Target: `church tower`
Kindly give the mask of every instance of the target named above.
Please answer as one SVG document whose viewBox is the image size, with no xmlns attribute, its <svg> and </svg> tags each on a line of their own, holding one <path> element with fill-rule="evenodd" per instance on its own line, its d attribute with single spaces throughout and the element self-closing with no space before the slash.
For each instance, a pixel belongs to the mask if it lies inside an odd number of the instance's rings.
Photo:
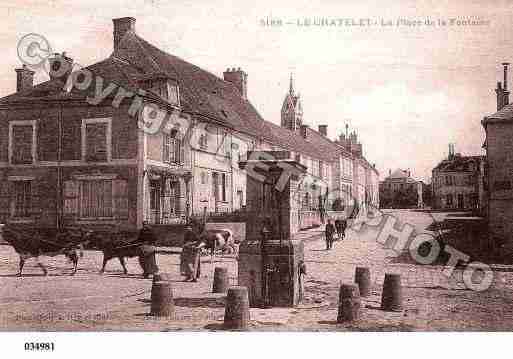
<svg viewBox="0 0 513 359">
<path fill-rule="evenodd" d="M 293 83 L 293 78 L 291 73 L 289 91 L 286 96 L 283 103 L 281 113 L 281 126 L 289 129 L 293 131 L 299 130 L 303 122 L 303 113 L 299 94 L 295 95 Z"/>
</svg>

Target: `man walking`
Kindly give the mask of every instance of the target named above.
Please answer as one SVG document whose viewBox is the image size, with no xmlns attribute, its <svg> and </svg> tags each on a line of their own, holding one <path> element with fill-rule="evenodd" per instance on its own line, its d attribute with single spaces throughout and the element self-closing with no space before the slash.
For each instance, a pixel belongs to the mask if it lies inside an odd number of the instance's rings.
<svg viewBox="0 0 513 359">
<path fill-rule="evenodd" d="M 325 229 L 326 249 L 328 250 L 332 249 L 333 242 L 333 238 L 335 231 L 335 227 L 331 221 L 331 219 L 328 219 Z"/>
<path fill-rule="evenodd" d="M 342 220 L 340 218 L 336 218 L 334 224 L 336 229 L 337 235 L 337 239 L 341 239 L 342 231 Z"/>
<path fill-rule="evenodd" d="M 341 219 L 341 232 L 342 240 L 345 239 L 345 234 L 347 227 L 347 220 L 345 217 L 342 221 Z"/>
</svg>

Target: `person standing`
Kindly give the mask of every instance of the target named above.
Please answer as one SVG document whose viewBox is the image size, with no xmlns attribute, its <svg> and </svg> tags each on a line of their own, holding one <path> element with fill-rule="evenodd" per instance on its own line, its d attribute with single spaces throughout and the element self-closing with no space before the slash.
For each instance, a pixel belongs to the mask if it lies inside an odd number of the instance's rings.
<svg viewBox="0 0 513 359">
<path fill-rule="evenodd" d="M 331 251 L 333 243 L 333 238 L 335 231 L 335 227 L 331 221 L 331 219 L 328 219 L 327 222 L 325 229 L 326 249 Z"/>
<path fill-rule="evenodd" d="M 143 277 L 147 278 L 151 275 L 158 273 L 159 269 L 156 263 L 156 257 L 155 255 L 156 249 L 154 245 L 156 241 L 156 238 L 151 228 L 147 222 L 143 222 L 143 226 L 139 234 L 138 240 L 141 244 L 138 249 L 139 249 L 139 255 L 138 257 L 140 266 L 143 270 Z"/>
<path fill-rule="evenodd" d="M 342 221 L 341 219 L 341 232 L 342 240 L 345 239 L 345 234 L 347 227 L 347 220 L 345 217 Z"/>
<path fill-rule="evenodd" d="M 201 248 L 205 246 L 205 242 L 193 231 L 191 226 L 186 226 L 185 230 L 184 239 L 184 244 L 182 248 L 181 258 L 181 262 L 180 266 L 182 275 L 186 277 L 184 281 L 196 282 L 200 276 L 201 272 L 201 265 L 200 254 Z"/>
<path fill-rule="evenodd" d="M 337 234 L 337 239 L 341 239 L 342 231 L 342 220 L 339 218 L 337 218 L 334 223 L 335 225 L 336 230 Z"/>
</svg>

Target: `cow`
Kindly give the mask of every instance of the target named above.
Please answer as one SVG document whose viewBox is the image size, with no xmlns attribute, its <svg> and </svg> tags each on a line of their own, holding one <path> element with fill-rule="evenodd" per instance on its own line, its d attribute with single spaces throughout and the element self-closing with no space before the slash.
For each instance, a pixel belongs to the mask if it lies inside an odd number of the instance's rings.
<svg viewBox="0 0 513 359">
<path fill-rule="evenodd" d="M 39 261 L 39 257 L 44 256 L 52 256 L 63 255 L 73 263 L 73 269 L 71 275 L 76 274 L 79 258 L 83 257 L 83 246 L 91 239 L 92 232 L 82 230 L 82 228 L 76 229 L 69 228 L 60 230 L 53 234 L 43 234 L 44 231 L 31 228 L 14 228 L 8 225 L 1 225 L 0 229 L 3 239 L 12 246 L 19 256 L 19 269 L 18 276 L 22 275 L 23 268 L 26 260 L 31 258 L 35 258 L 39 267 L 42 269 L 44 275 L 47 276 L 48 272 L 44 265 Z"/>
<path fill-rule="evenodd" d="M 143 229 L 139 233 L 135 234 L 130 232 L 100 233 L 96 233 L 92 242 L 95 248 L 101 250 L 103 253 L 103 264 L 100 273 L 104 273 L 108 261 L 117 257 L 123 269 L 124 274 L 128 274 L 125 258 L 139 257 L 140 263 L 143 268 L 143 258 L 149 254 L 144 252 L 149 245 L 153 245 L 156 239 L 148 226 L 143 226 Z M 136 234 L 138 237 L 134 238 Z"/>
<path fill-rule="evenodd" d="M 212 256 L 216 250 L 220 250 L 224 253 L 232 254 L 236 253 L 237 243 L 234 239 L 232 230 L 227 229 L 203 229 L 200 235 L 200 239 L 205 242 L 205 249 L 210 251 Z"/>
</svg>

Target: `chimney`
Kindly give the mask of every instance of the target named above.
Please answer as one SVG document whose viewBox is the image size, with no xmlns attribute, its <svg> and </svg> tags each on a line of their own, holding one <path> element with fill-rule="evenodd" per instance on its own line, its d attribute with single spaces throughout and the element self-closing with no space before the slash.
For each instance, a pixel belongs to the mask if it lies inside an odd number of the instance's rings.
<svg viewBox="0 0 513 359">
<path fill-rule="evenodd" d="M 318 132 L 325 137 L 327 137 L 327 127 L 329 126 L 325 125 L 318 125 Z"/>
<path fill-rule="evenodd" d="M 65 52 L 61 53 L 63 54 L 56 53 L 47 60 L 49 60 L 50 68 L 49 75 L 51 80 L 60 79 L 64 83 L 66 83 L 68 78 L 72 71 L 73 65 L 73 59 L 66 56 Z"/>
<path fill-rule="evenodd" d="M 503 102 L 504 100 L 504 91 L 503 91 L 501 81 L 497 82 L 497 88 L 495 89 L 497 101 L 497 111 L 501 110 L 504 106 Z"/>
<path fill-rule="evenodd" d="M 33 83 L 34 75 L 35 72 L 27 68 L 26 64 L 23 64 L 22 68 L 15 69 L 17 75 L 16 90 L 18 92 L 26 90 L 33 87 Z"/>
<path fill-rule="evenodd" d="M 504 84 L 503 93 L 503 106 L 505 106 L 509 104 L 509 92 L 507 86 L 507 75 L 509 63 L 505 62 L 503 64 L 502 62 L 504 75 L 503 86 Z"/>
<path fill-rule="evenodd" d="M 300 128 L 300 132 L 302 137 L 305 139 L 307 138 L 307 131 L 309 127 L 310 126 L 302 124 Z"/>
<path fill-rule="evenodd" d="M 353 154 L 359 157 L 363 155 L 363 151 L 362 146 L 361 144 L 356 142 L 352 142 L 350 145 L 350 149 Z"/>
<path fill-rule="evenodd" d="M 232 68 L 230 71 L 229 67 L 223 74 L 224 81 L 230 82 L 235 85 L 241 95 L 245 99 L 247 99 L 247 74 L 239 68 L 238 69 Z"/>
<path fill-rule="evenodd" d="M 454 154 L 455 150 L 454 144 L 450 143 L 449 146 L 449 152 L 448 159 L 451 160 L 454 158 L 455 152 Z"/>
<path fill-rule="evenodd" d="M 135 29 L 136 19 L 132 17 L 124 17 L 122 18 L 112 19 L 114 28 L 113 31 L 113 37 L 114 41 L 113 42 L 114 52 L 116 52 L 122 39 L 127 32 L 134 32 L 135 34 Z"/>
</svg>

